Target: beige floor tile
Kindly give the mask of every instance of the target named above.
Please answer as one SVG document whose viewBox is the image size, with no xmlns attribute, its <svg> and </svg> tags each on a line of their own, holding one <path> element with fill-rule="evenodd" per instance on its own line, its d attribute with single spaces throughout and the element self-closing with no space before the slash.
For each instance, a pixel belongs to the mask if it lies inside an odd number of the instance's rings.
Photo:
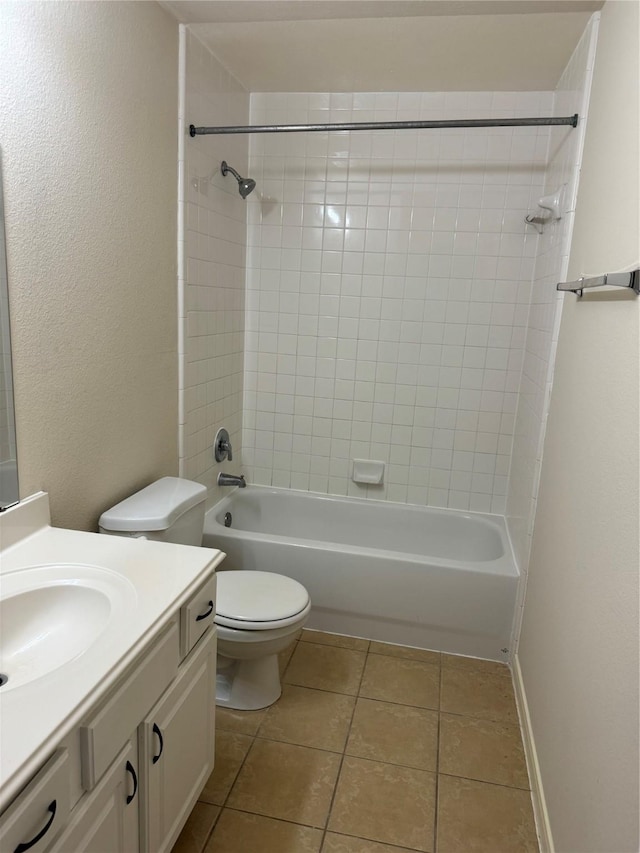
<svg viewBox="0 0 640 853">
<path fill-rule="evenodd" d="M 255 735 L 267 712 L 267 708 L 256 711 L 241 711 L 233 709 L 221 707 L 216 707 L 216 731 L 221 730 L 250 735 Z"/>
<path fill-rule="evenodd" d="M 311 642 L 324 645 L 334 646 L 361 651 L 367 651 L 369 647 L 369 640 L 342 635 L 326 633 L 309 629 L 303 629 L 301 640 L 307 642 Z"/>
<path fill-rule="evenodd" d="M 357 693 L 366 657 L 364 652 L 305 642 L 299 642 L 284 677 L 284 681 L 291 684 L 353 695 Z"/>
<path fill-rule="evenodd" d="M 294 652 L 297 645 L 297 640 L 289 646 L 278 654 L 278 661 L 280 677 L 281 679 L 284 674 Z"/>
<path fill-rule="evenodd" d="M 438 853 L 537 853 L 538 849 L 530 792 L 521 790 L 448 776 L 440 776 L 438 790 Z"/>
<path fill-rule="evenodd" d="M 216 737 L 215 766 L 199 798 L 203 802 L 219 805 L 223 805 L 253 741 L 251 737 L 241 734 L 217 730 Z"/>
<path fill-rule="evenodd" d="M 371 641 L 369 649 L 370 653 L 422 661 L 436 665 L 440 665 L 441 654 L 438 652 L 416 648 L 373 641 Z"/>
<path fill-rule="evenodd" d="M 442 714 L 440 725 L 440 738 L 439 769 L 441 773 L 513 787 L 528 789 L 529 783 L 523 746 L 519 726 L 480 719 Z"/>
<path fill-rule="evenodd" d="M 463 668 L 442 668 L 441 711 L 485 719 L 517 724 L 518 719 L 513 688 L 511 680 L 499 675 L 474 671 Z"/>
<path fill-rule="evenodd" d="M 317 827 L 324 827 L 340 765 L 341 757 L 333 753 L 288 744 L 256 739 L 229 796 L 227 803 L 229 807 Z"/>
<path fill-rule="evenodd" d="M 442 654 L 442 666 L 452 668 L 460 668 L 483 673 L 499 675 L 509 678 L 511 677 L 511 672 L 509 668 L 505 663 L 468 657 L 457 655 Z"/>
<path fill-rule="evenodd" d="M 346 749 L 347 754 L 359 757 L 426 770 L 436 770 L 438 734 L 438 712 L 419 708 L 359 698 L 357 704 Z"/>
<path fill-rule="evenodd" d="M 359 695 L 368 698 L 414 706 L 435 709 L 439 708 L 439 690 L 440 668 L 423 662 L 393 657 L 369 654 L 367 660 Z"/>
<path fill-rule="evenodd" d="M 222 813 L 206 849 L 206 853 L 318 853 L 322 840 L 322 831 L 308 827 L 247 813 L 226 809 Z"/>
<path fill-rule="evenodd" d="M 432 851 L 435 810 L 435 775 L 428 772 L 350 757 L 345 757 L 340 776 L 328 828 L 334 832 L 422 851 Z"/>
<path fill-rule="evenodd" d="M 411 853 L 410 849 L 405 847 L 398 847 L 379 843 L 369 840 L 333 833 L 327 833 L 325 839 L 322 849 L 322 853 Z"/>
<path fill-rule="evenodd" d="M 218 806 L 197 802 L 172 850 L 172 853 L 201 853 L 217 817 L 220 811 Z"/>
<path fill-rule="evenodd" d="M 284 684 L 281 698 L 269 708 L 267 715 L 259 730 L 260 737 L 336 752 L 343 752 L 347 737 L 355 703 L 355 698 L 347 695 Z"/>
</svg>

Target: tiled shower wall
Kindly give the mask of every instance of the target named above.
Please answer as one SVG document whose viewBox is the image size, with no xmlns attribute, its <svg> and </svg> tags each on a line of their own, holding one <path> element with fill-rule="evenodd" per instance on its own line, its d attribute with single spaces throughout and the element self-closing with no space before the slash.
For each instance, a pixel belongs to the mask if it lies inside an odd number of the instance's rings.
<svg viewBox="0 0 640 853">
<path fill-rule="evenodd" d="M 188 137 L 188 125 L 247 124 L 249 117 L 249 95 L 188 28 L 181 27 L 180 175 L 181 181 L 179 212 L 179 351 L 181 360 L 180 413 L 180 474 L 208 486 L 209 502 L 214 503 L 222 497 L 215 482 L 219 467 L 213 459 L 212 449 L 216 431 L 223 426 L 228 429 L 237 459 L 241 455 L 245 288 L 246 204 L 239 195 L 235 178 L 220 174 L 220 162 L 225 159 L 242 174 L 247 171 L 248 143 L 245 136 L 210 136 Z"/>
<path fill-rule="evenodd" d="M 562 187 L 561 219 L 546 225 L 540 237 L 535 265 L 530 312 L 517 414 L 507 506 L 507 522 L 517 561 L 522 571 L 526 571 L 534 522 L 543 446 L 563 298 L 576 299 L 573 295 L 566 296 L 556 291 L 557 281 L 566 280 L 568 260 L 584 138 L 599 16 L 595 14 L 591 20 L 573 54 L 556 88 L 553 115 L 570 115 L 577 112 L 581 116 L 576 130 L 560 127 L 551 129 L 547 174 L 543 194 L 550 194 Z"/>
<path fill-rule="evenodd" d="M 250 172 L 259 185 L 248 201 L 247 330 L 245 364 L 244 465 L 251 482 L 318 491 L 483 511 L 504 512 L 538 233 L 523 222 L 544 189 L 548 128 L 493 129 L 255 135 L 251 137 Z M 251 94 L 251 123 L 286 123 L 544 115 L 552 109 L 553 92 L 479 93 Z M 363 486 L 350 481 L 352 458 L 375 458 L 387 463 L 384 486 Z"/>
</svg>

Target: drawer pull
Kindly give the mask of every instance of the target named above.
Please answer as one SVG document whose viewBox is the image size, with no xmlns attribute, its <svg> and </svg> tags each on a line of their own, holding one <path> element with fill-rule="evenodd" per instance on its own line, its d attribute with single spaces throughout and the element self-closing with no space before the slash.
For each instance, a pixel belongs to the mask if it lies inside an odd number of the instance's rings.
<svg viewBox="0 0 640 853">
<path fill-rule="evenodd" d="M 40 841 L 49 830 L 55 818 L 57 806 L 57 801 L 54 799 L 50 804 L 47 810 L 52 813 L 43 829 L 32 839 L 28 842 L 20 843 L 15 849 L 14 853 L 24 853 Z"/>
<path fill-rule="evenodd" d="M 209 617 L 214 609 L 214 604 L 212 600 L 209 600 L 208 605 L 209 609 L 203 614 L 197 616 L 195 621 L 200 621 Z"/>
<path fill-rule="evenodd" d="M 163 737 L 160 729 L 156 723 L 154 723 L 152 728 L 152 732 L 158 736 L 160 748 L 158 754 L 153 756 L 152 761 L 155 765 L 160 758 L 163 752 Z"/>
<path fill-rule="evenodd" d="M 137 792 L 138 786 L 138 781 L 136 773 L 134 768 L 130 761 L 127 760 L 126 765 L 126 771 L 130 773 L 132 777 L 133 781 L 134 788 L 132 793 L 126 797 L 126 804 L 129 805 L 133 800 Z"/>
</svg>

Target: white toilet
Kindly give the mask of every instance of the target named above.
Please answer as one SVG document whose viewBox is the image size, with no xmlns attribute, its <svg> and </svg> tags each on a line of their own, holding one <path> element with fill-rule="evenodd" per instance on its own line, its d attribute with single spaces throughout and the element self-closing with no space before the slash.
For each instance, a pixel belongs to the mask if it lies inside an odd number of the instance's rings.
<svg viewBox="0 0 640 853">
<path fill-rule="evenodd" d="M 295 580 L 271 572 L 223 570 L 217 574 L 216 622 L 218 637 L 218 662 L 216 704 L 240 710 L 254 710 L 266 707 L 276 701 L 281 693 L 277 654 L 290 644 L 298 630 L 306 623 L 311 607 L 309 596 L 305 588 Z M 180 478 L 165 477 L 127 498 L 102 514 L 99 520 L 100 533 L 192 545 L 201 545 L 207 491 L 205 486 Z"/>
</svg>

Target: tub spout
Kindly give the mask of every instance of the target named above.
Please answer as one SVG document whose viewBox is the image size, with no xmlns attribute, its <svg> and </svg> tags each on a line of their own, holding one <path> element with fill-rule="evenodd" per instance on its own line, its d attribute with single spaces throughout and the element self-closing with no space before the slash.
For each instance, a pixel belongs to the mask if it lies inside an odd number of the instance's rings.
<svg viewBox="0 0 640 853">
<path fill-rule="evenodd" d="M 220 472 L 217 479 L 217 486 L 237 486 L 240 488 L 245 488 L 246 486 L 244 475 L 237 476 Z"/>
</svg>

